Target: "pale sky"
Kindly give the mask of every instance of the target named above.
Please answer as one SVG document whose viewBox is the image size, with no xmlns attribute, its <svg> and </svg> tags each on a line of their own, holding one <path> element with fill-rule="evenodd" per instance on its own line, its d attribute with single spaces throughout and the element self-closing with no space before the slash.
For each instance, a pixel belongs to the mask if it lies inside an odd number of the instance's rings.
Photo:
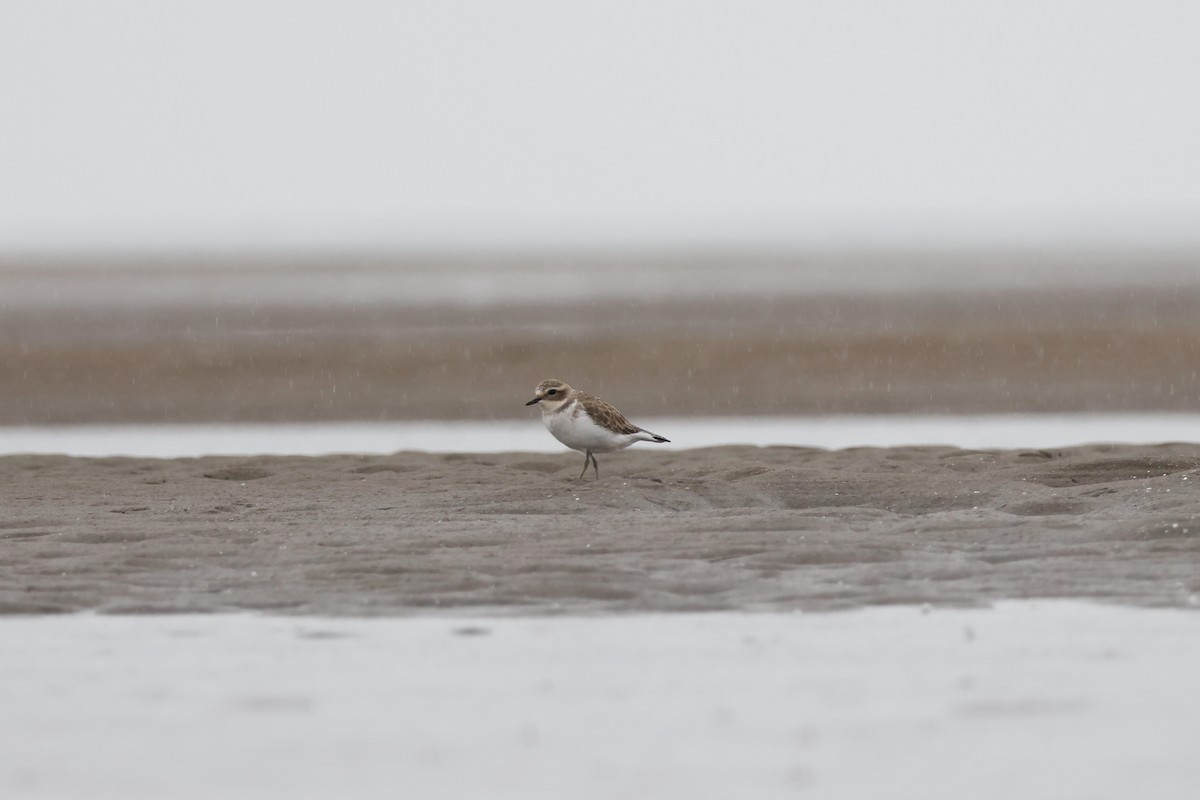
<svg viewBox="0 0 1200 800">
<path fill-rule="evenodd" d="M 117 247 L 367 246 L 372 247 L 700 244 L 803 246 L 817 244 L 1200 244 L 1200 2 L 786 2 L 498 0 L 395 2 L 3 0 L 0 4 L 0 250 Z"/>
</svg>

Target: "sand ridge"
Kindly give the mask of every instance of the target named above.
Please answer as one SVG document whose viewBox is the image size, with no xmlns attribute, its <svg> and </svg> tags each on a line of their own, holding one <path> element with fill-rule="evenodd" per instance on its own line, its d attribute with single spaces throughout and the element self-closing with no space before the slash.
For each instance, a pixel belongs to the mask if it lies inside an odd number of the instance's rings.
<svg viewBox="0 0 1200 800">
<path fill-rule="evenodd" d="M 1051 451 L 967 451 L 945 447 L 826 450 L 735 446 L 671 452 L 632 449 L 600 460 L 601 480 L 578 482 L 578 455 L 401 453 L 385 456 L 152 459 L 19 456 L 0 458 L 1 612 L 181 612 L 254 609 L 288 613 L 355 615 L 429 613 L 444 609 L 491 613 L 587 613 L 720 610 L 823 610 L 896 603 L 972 605 L 1013 598 L 1089 598 L 1133 604 L 1189 607 L 1200 602 L 1200 444 L 1100 445 Z"/>
</svg>

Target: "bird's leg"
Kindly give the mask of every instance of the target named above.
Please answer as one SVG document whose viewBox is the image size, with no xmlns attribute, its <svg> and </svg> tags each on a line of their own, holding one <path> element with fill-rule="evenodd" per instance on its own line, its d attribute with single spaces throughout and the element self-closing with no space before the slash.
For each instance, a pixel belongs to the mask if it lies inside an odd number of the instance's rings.
<svg viewBox="0 0 1200 800">
<path fill-rule="evenodd" d="M 583 469 L 578 479 L 578 480 L 582 480 L 586 473 L 587 469 L 589 465 L 589 461 L 593 458 L 590 450 L 585 451 L 585 461 Z"/>
<path fill-rule="evenodd" d="M 599 478 L 598 467 L 598 463 L 594 455 L 588 450 L 588 455 L 590 456 L 591 462 L 594 468 L 596 480 L 600 479 Z M 586 465 L 585 470 L 586 472 Z"/>
</svg>

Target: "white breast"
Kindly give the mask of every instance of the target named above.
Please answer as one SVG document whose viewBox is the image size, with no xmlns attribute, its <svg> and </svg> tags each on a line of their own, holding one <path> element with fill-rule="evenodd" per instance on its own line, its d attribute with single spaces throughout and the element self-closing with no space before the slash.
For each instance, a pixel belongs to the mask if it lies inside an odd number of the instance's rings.
<svg viewBox="0 0 1200 800">
<path fill-rule="evenodd" d="M 575 406 L 560 413 L 550 412 L 543 412 L 543 422 L 551 434 L 566 446 L 579 451 L 608 452 L 626 447 L 638 440 L 635 436 L 615 433 L 594 423 L 579 406 Z"/>
</svg>

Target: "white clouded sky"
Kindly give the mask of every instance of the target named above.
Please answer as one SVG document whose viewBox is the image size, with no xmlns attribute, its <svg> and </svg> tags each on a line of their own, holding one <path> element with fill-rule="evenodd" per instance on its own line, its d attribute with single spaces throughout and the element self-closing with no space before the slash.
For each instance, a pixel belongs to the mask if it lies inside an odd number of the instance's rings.
<svg viewBox="0 0 1200 800">
<path fill-rule="evenodd" d="M 495 0 L 300 2 L 292 0 L 7 1 L 0 5 L 0 248 L 114 246 L 610 244 L 629 243 L 1081 243 L 1200 243 L 1200 4 L 1189 2 L 788 2 Z"/>
</svg>

